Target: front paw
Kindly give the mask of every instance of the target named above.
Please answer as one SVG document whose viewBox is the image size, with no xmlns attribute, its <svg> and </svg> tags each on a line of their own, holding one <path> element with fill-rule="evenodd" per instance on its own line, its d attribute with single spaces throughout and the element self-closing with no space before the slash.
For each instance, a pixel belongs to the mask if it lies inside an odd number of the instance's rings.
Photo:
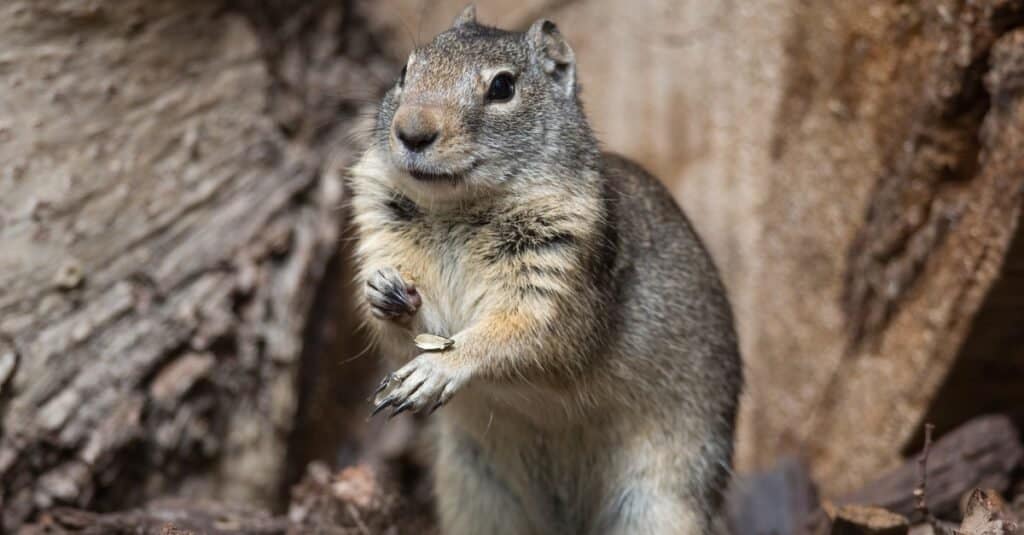
<svg viewBox="0 0 1024 535">
<path fill-rule="evenodd" d="M 430 413 L 449 401 L 456 392 L 464 385 L 468 378 L 468 374 L 453 367 L 438 353 L 424 353 L 395 372 L 385 377 L 377 390 L 377 394 L 384 393 L 373 410 L 373 416 L 389 407 L 393 407 L 390 418 L 408 410 L 418 412 L 427 409 Z"/>
<path fill-rule="evenodd" d="M 422 303 L 422 299 L 414 285 L 406 280 L 396 269 L 390 267 L 376 270 L 367 281 L 365 291 L 371 313 L 379 319 L 392 320 L 400 320 L 407 319 L 416 313 Z"/>
</svg>

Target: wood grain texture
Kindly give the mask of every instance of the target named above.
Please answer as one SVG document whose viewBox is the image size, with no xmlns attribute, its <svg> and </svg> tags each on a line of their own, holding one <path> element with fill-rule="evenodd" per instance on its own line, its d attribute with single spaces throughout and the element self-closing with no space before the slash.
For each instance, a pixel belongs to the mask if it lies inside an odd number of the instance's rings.
<svg viewBox="0 0 1024 535">
<path fill-rule="evenodd" d="M 11 529 L 37 510 L 57 505 L 124 507 L 167 492 L 268 504 L 278 495 L 297 404 L 297 375 L 310 304 L 338 243 L 342 189 L 334 160 L 344 161 L 358 107 L 352 93 L 375 93 L 374 62 L 358 31 L 340 31 L 359 20 L 341 4 L 269 2 L 75 1 L 54 2 L 12 1 L 0 6 L 0 440 L 0 498 L 4 528 Z M 279 33 L 299 29 L 300 35 L 270 42 Z"/>
</svg>

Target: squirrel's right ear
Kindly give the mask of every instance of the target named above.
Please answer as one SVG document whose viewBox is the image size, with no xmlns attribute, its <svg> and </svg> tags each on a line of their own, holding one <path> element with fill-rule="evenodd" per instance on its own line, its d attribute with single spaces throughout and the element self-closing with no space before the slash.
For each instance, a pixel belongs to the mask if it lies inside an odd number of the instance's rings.
<svg viewBox="0 0 1024 535">
<path fill-rule="evenodd" d="M 573 50 L 565 40 L 554 23 L 544 18 L 534 23 L 527 32 L 528 39 L 535 58 L 540 64 L 543 70 L 560 86 L 567 96 L 571 96 L 576 90 L 575 58 Z"/>
<path fill-rule="evenodd" d="M 468 4 L 456 18 L 453 23 L 453 27 L 455 28 L 469 24 L 476 24 L 476 10 L 474 4 Z"/>
</svg>

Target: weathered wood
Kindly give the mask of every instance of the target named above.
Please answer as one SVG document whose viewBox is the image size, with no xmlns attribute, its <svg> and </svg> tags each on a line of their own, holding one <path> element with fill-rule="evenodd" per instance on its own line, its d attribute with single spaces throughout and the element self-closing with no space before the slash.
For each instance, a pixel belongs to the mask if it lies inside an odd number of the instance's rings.
<svg viewBox="0 0 1024 535">
<path fill-rule="evenodd" d="M 956 364 L 949 372 L 928 413 L 922 420 L 935 423 L 939 432 L 945 432 L 977 415 L 979 410 L 1007 412 L 1020 424 L 1024 421 L 1024 331 L 1020 327 L 1020 319 L 1024 305 L 1024 232 L 1018 220 L 1018 231 L 1005 257 L 999 279 L 986 296 L 981 309 L 973 321 L 970 334 L 962 345 Z M 1015 100 L 1021 93 L 1020 47 L 1024 47 L 1024 32 L 1018 29 L 1001 39 L 992 50 L 989 62 L 993 66 L 986 78 L 987 89 L 999 98 L 993 101 L 993 117 L 1002 115 L 1005 121 L 1020 120 L 1019 109 L 1015 120 L 1011 112 Z M 984 130 L 984 138 L 990 142 L 1006 135 L 1006 148 L 1024 143 L 1019 130 L 1003 130 L 996 121 Z M 999 165 L 1009 172 L 1017 165 L 1016 154 L 1007 149 L 1001 152 Z M 916 436 L 910 445 L 921 443 Z"/>
<path fill-rule="evenodd" d="M 927 506 L 938 517 L 952 518 L 956 516 L 961 498 L 966 492 L 975 487 L 990 488 L 1000 492 L 1007 490 L 1014 472 L 1024 460 L 1024 451 L 1017 430 L 1010 420 L 1003 416 L 989 416 L 976 419 L 941 438 L 932 445 L 927 464 Z M 846 504 L 872 504 L 906 516 L 914 515 L 915 507 L 914 490 L 918 480 L 918 467 L 916 457 L 839 501 Z"/>
<path fill-rule="evenodd" d="M 334 475 L 322 464 L 314 463 L 309 468 L 303 481 L 292 490 L 292 500 L 287 517 L 276 516 L 255 508 L 199 499 L 167 499 L 157 500 L 135 509 L 101 514 L 63 507 L 45 511 L 39 520 L 18 530 L 18 535 L 359 535 L 406 533 L 420 535 L 436 534 L 429 493 L 414 492 L 401 488 L 399 474 L 390 467 L 353 466 Z"/>
<path fill-rule="evenodd" d="M 402 487 L 394 466 L 372 467 L 364 464 L 345 469 L 334 475 L 324 466 L 316 463 L 310 466 L 304 481 L 293 489 L 291 506 L 288 515 L 292 525 L 289 535 L 309 533 L 335 533 L 339 535 L 379 533 L 411 533 L 431 535 L 438 533 L 430 493 Z"/>
<path fill-rule="evenodd" d="M 226 505 L 222 503 L 203 501 L 165 500 L 152 503 L 143 508 L 124 512 L 101 514 L 67 508 L 57 508 L 44 514 L 38 522 L 20 529 L 17 535 L 285 535 L 289 527 L 288 521 L 253 508 Z"/>
<path fill-rule="evenodd" d="M 296 410 L 296 379 L 311 300 L 338 245 L 342 186 L 336 166 L 353 150 L 350 135 L 363 98 L 377 91 L 378 63 L 354 12 L 337 2 L 127 0 L 122 2 L 13 0 L 0 3 L 0 473 L 1 531 L 13 529 L 36 510 L 57 505 L 126 507 L 167 492 L 268 504 L 280 493 L 287 443 Z"/>
<path fill-rule="evenodd" d="M 894 4 L 881 40 L 851 35 L 851 47 L 859 55 L 851 65 L 854 87 L 875 95 L 862 94 L 851 110 L 856 115 L 874 109 L 875 177 L 865 204 L 864 221 L 851 226 L 857 237 L 843 246 L 849 254 L 843 266 L 843 322 L 831 324 L 851 342 L 842 347 L 814 406 L 798 434 L 815 445 L 815 475 L 833 491 L 851 490 L 873 472 L 894 465 L 923 420 L 937 392 L 958 359 L 969 357 L 959 352 L 990 289 L 1001 274 L 1003 260 L 1018 229 L 1024 180 L 1024 162 L 1017 155 L 1024 139 L 1023 102 L 1010 77 L 998 73 L 1015 69 L 1024 49 L 1014 44 L 1009 55 L 998 59 L 991 51 L 1013 40 L 1011 29 L 1020 23 L 1021 2 L 996 0 L 980 2 L 936 2 L 909 9 Z M 965 399 L 977 412 L 983 405 Z"/>
</svg>

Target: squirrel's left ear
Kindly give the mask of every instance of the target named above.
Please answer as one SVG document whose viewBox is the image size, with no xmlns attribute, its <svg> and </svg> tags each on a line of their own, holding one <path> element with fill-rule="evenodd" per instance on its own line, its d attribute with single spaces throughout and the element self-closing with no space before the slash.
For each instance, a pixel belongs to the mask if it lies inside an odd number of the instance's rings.
<svg viewBox="0 0 1024 535">
<path fill-rule="evenodd" d="M 476 10 L 474 4 L 468 4 L 456 18 L 453 23 L 453 27 L 458 27 L 470 24 L 476 24 Z"/>
<path fill-rule="evenodd" d="M 548 20 L 542 19 L 532 24 L 527 34 L 535 59 L 539 62 L 543 70 L 560 86 L 567 96 L 572 94 L 576 91 L 575 68 L 575 59 L 573 50 L 565 40 L 554 23 Z"/>
</svg>

